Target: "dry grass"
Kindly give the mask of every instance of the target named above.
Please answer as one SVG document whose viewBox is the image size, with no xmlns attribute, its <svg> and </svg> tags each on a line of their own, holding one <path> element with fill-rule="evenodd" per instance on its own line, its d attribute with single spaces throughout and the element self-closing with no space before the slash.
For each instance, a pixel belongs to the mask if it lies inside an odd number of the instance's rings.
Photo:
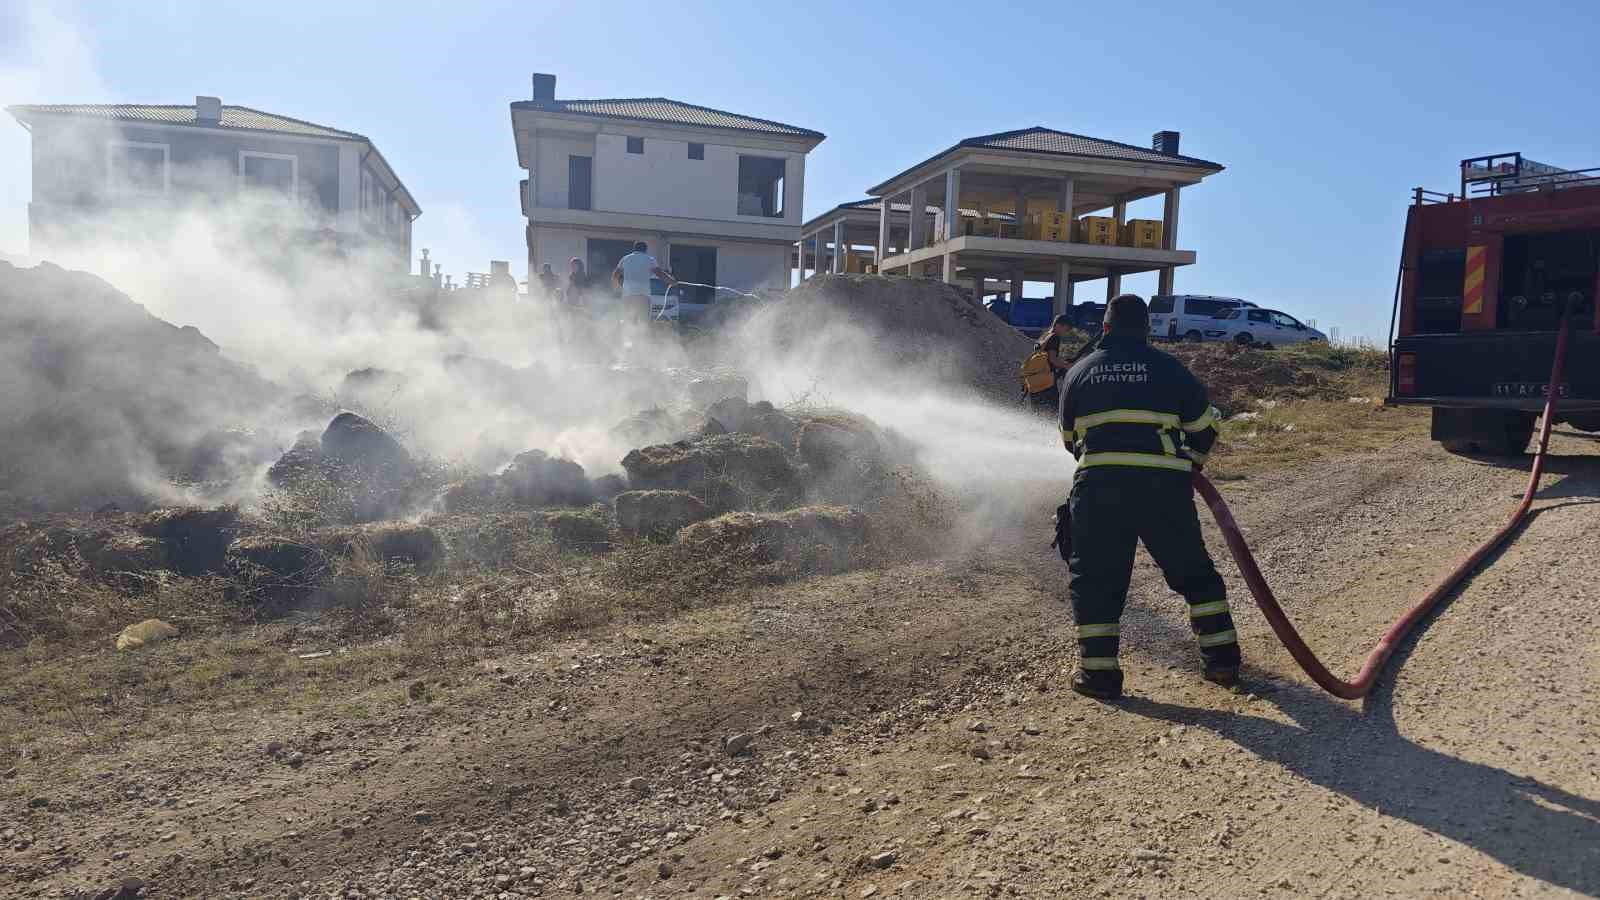
<svg viewBox="0 0 1600 900">
<path fill-rule="evenodd" d="M 194 730 L 237 710 L 292 707 L 298 712 L 367 715 L 384 703 L 414 703 L 395 679 L 456 677 L 486 657 L 537 650 L 555 640 L 612 623 L 658 620 L 712 604 L 737 602 L 769 587 L 831 570 L 838 560 L 825 554 L 772 555 L 752 546 L 700 548 L 621 537 L 603 506 L 564 510 L 437 517 L 430 522 L 450 551 L 443 565 L 423 573 L 384 559 L 362 540 L 326 557 L 319 583 L 275 607 L 262 591 L 220 578 L 141 577 L 134 590 L 120 590 L 55 567 L 18 574 L 0 557 L 0 639 L 17 648 L 0 652 L 0 770 L 24 751 L 65 757 L 113 750 L 131 737 Z M 1226 421 L 1211 470 L 1218 479 L 1237 479 L 1267 468 L 1304 464 L 1336 453 L 1381 449 L 1427 426 L 1422 412 L 1379 408 L 1383 384 L 1382 355 L 1319 348 L 1222 357 L 1239 384 L 1262 365 L 1311 367 L 1315 376 L 1280 379 L 1274 403 Z M 854 561 L 887 566 L 940 551 L 939 541 L 959 516 L 952 503 L 915 474 L 883 464 L 852 472 L 857 505 L 869 516 L 866 547 Z M 341 499 L 301 492 L 270 514 L 273 528 L 303 536 L 346 518 Z M 180 637 L 141 651 L 116 653 L 111 643 L 122 626 L 157 617 L 180 627 Z M 333 656 L 303 661 L 300 653 L 334 650 Z"/>
</svg>

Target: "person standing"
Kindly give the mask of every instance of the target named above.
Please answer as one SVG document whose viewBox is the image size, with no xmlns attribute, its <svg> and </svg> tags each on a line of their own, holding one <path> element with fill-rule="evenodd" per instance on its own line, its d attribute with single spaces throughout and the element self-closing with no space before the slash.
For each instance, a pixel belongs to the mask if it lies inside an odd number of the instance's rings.
<svg viewBox="0 0 1600 900">
<path fill-rule="evenodd" d="M 549 300 L 554 300 L 558 297 L 559 289 L 559 280 L 554 273 L 550 264 L 544 263 L 538 278 L 544 299 Z"/>
<path fill-rule="evenodd" d="M 677 282 L 672 275 L 661 267 L 655 257 L 649 254 L 647 242 L 640 241 L 633 244 L 633 251 L 620 260 L 612 275 L 613 282 L 620 288 L 623 319 L 648 323 L 651 314 L 650 281 L 652 277 L 659 278 L 669 286 Z"/>
<path fill-rule="evenodd" d="M 566 305 L 573 307 L 580 307 L 586 305 L 587 297 L 591 281 L 583 262 L 579 257 L 574 257 L 569 260 L 569 272 L 565 298 Z"/>
<path fill-rule="evenodd" d="M 1051 370 L 1053 383 L 1050 388 L 1030 395 L 1028 399 L 1037 409 L 1055 411 L 1059 405 L 1059 391 L 1061 383 L 1069 367 L 1069 363 L 1063 359 L 1061 348 L 1062 339 L 1072 328 L 1071 317 L 1065 313 L 1055 317 L 1051 325 L 1036 342 L 1036 350 L 1045 353 Z"/>
<path fill-rule="evenodd" d="M 1099 348 L 1071 366 L 1061 384 L 1059 419 L 1064 445 L 1078 460 L 1065 526 L 1068 537 L 1069 590 L 1081 657 L 1071 688 L 1079 694 L 1105 700 L 1119 698 L 1124 683 L 1119 661 L 1120 629 L 1137 543 L 1142 540 L 1171 588 L 1184 596 L 1204 666 L 1203 679 L 1225 686 L 1237 684 L 1241 657 L 1222 579 L 1203 542 L 1191 488 L 1192 474 L 1204 465 L 1217 437 L 1216 417 L 1203 384 L 1174 357 L 1148 346 L 1149 314 L 1142 298 L 1126 293 L 1111 300 L 1106 310 L 1106 331 Z"/>
</svg>

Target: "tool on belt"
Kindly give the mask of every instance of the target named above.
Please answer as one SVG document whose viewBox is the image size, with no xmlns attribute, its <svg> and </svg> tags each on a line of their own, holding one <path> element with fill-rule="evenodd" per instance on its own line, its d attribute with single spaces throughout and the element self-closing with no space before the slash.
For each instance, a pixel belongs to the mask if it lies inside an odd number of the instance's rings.
<svg viewBox="0 0 1600 900">
<path fill-rule="evenodd" d="M 1069 561 L 1071 549 L 1071 511 L 1070 507 L 1071 499 L 1069 494 L 1068 501 L 1058 506 L 1054 516 L 1055 534 L 1050 546 L 1058 551 L 1064 561 Z"/>
</svg>

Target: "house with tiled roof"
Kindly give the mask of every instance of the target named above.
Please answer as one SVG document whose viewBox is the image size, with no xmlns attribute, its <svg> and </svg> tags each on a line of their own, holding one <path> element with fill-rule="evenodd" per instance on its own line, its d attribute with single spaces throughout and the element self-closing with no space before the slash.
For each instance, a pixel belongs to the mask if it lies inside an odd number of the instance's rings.
<svg viewBox="0 0 1600 900">
<path fill-rule="evenodd" d="M 98 237 L 106 227 L 143 228 L 155 225 L 161 212 L 190 209 L 199 204 L 237 205 L 256 217 L 269 217 L 311 231 L 324 242 L 340 248 L 375 247 L 391 252 L 401 271 L 409 266 L 412 224 L 422 210 L 372 140 L 364 135 L 247 107 L 225 105 L 216 97 L 199 96 L 193 105 L 109 104 L 25 104 L 5 108 L 32 135 L 32 197 L 29 207 L 30 243 L 36 256 L 77 239 Z M 239 205 L 241 196 L 263 201 Z"/>
<path fill-rule="evenodd" d="M 519 192 L 525 217 L 530 285 L 547 264 L 560 276 L 566 275 L 570 258 L 582 259 L 601 289 L 608 288 L 610 272 L 636 241 L 644 241 L 659 262 L 681 280 L 744 290 L 788 286 L 791 250 L 801 234 L 805 156 L 825 138 L 820 132 L 780 122 L 664 98 L 565 100 L 555 98 L 555 75 L 535 74 L 531 99 L 511 103 L 510 112 L 519 165 L 528 172 Z"/>
</svg>

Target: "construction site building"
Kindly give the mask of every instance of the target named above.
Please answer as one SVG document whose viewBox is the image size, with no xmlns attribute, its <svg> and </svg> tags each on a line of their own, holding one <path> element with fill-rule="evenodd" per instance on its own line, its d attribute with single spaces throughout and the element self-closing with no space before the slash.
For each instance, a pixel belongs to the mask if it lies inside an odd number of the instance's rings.
<svg viewBox="0 0 1600 900">
<path fill-rule="evenodd" d="M 975 296 L 986 292 L 989 280 L 1009 281 L 1012 295 L 1020 298 L 1024 281 L 1053 282 L 1056 311 L 1063 312 L 1072 302 L 1074 283 L 1105 278 L 1108 298 L 1119 292 L 1122 275 L 1159 272 L 1159 293 L 1172 294 L 1175 268 L 1196 262 L 1195 252 L 1178 248 L 1180 191 L 1223 169 L 1218 163 L 1178 154 L 1179 133 L 1159 131 L 1148 148 L 1039 127 L 969 138 L 867 190 L 879 200 L 877 233 L 872 242 L 878 272 L 973 284 Z M 805 226 L 815 244 L 825 237 L 830 246 L 853 240 L 851 229 L 858 218 L 853 211 L 828 223 L 831 233 Z M 1163 197 L 1162 219 L 1131 222 L 1125 217 L 1128 203 L 1155 196 Z"/>
</svg>

